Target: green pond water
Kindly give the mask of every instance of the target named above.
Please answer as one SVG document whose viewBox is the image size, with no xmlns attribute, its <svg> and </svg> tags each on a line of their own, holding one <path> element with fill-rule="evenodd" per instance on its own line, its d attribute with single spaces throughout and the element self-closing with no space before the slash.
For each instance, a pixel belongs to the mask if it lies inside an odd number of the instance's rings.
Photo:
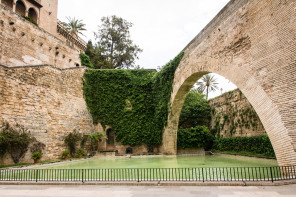
<svg viewBox="0 0 296 197">
<path fill-rule="evenodd" d="M 78 161 L 72 161 L 60 163 L 41 166 L 39 169 L 99 169 L 122 168 L 179 168 L 202 167 L 267 167 L 278 166 L 277 161 L 275 160 L 255 158 L 253 157 L 236 156 L 230 155 L 215 155 L 213 156 L 208 155 L 204 156 L 158 156 L 154 157 L 148 156 L 127 158 L 121 157 L 114 157 L 116 158 L 108 157 L 87 159 L 83 159 Z"/>
</svg>

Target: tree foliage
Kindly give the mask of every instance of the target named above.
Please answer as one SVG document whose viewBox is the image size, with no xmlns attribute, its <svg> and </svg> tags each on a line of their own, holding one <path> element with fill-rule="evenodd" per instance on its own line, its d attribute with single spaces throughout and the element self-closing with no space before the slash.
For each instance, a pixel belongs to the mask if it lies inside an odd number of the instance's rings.
<svg viewBox="0 0 296 197">
<path fill-rule="evenodd" d="M 200 93 L 204 93 L 205 91 L 206 95 L 206 99 L 208 99 L 208 94 L 211 92 L 216 92 L 214 91 L 218 90 L 218 86 L 217 79 L 213 76 L 215 75 L 207 74 L 203 76 L 202 79 L 197 82 L 198 90 Z"/>
<path fill-rule="evenodd" d="M 101 67 L 110 68 L 127 68 L 134 67 L 136 59 L 138 59 L 138 53 L 143 51 L 136 45 L 133 42 L 130 38 L 130 29 L 133 24 L 121 18 L 114 15 L 109 17 L 103 17 L 101 20 L 102 24 L 99 26 L 99 30 L 95 35 L 98 41 L 95 47 L 89 45 L 86 54 L 89 55 L 92 61 L 96 68 L 103 68 Z"/>
<path fill-rule="evenodd" d="M 105 56 L 103 56 L 103 49 L 100 47 L 96 45 L 93 45 L 92 41 L 89 41 L 87 45 L 87 49 L 86 49 L 85 53 L 90 59 L 91 63 L 95 69 L 113 69 L 113 65 L 109 62 Z"/>
<path fill-rule="evenodd" d="M 79 20 L 74 17 L 75 18 L 67 17 L 68 22 L 64 22 L 62 23 L 64 26 L 69 32 L 73 37 L 78 37 L 79 34 L 83 35 L 83 33 L 82 32 L 86 30 L 85 28 L 85 24 L 81 21 L 83 20 Z"/>
<path fill-rule="evenodd" d="M 84 66 L 91 68 L 94 68 L 94 66 L 91 61 L 89 56 L 84 53 L 80 53 L 81 64 Z"/>
<path fill-rule="evenodd" d="M 188 94 L 183 105 L 183 107 L 180 116 L 179 123 L 179 127 L 186 128 L 188 128 L 198 126 L 209 126 L 209 125 L 211 118 L 211 108 L 209 105 L 207 101 L 202 94 L 198 93 L 195 89 L 192 89 Z"/>
</svg>

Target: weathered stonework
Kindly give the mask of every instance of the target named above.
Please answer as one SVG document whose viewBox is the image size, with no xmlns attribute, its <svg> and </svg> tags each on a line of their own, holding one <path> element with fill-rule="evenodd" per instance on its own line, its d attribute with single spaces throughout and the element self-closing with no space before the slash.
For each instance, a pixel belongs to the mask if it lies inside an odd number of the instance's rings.
<svg viewBox="0 0 296 197">
<path fill-rule="evenodd" d="M 59 158 L 62 152 L 66 149 L 63 138 L 67 133 L 72 132 L 75 128 L 84 133 L 90 133 L 95 131 L 93 124 L 92 118 L 88 111 L 83 97 L 82 82 L 82 78 L 85 68 L 59 69 L 46 64 L 40 66 L 10 67 L 0 66 L 0 122 L 7 121 L 11 123 L 17 123 L 23 126 L 30 131 L 33 136 L 39 141 L 46 144 L 46 148 L 43 159 L 48 159 Z M 21 162 L 30 160 L 30 156 L 26 156 Z"/>
<path fill-rule="evenodd" d="M 29 22 L 9 9 L 0 4 L 0 64 L 7 66 L 17 66 L 34 65 L 49 64 L 61 68 L 66 68 L 80 66 L 81 62 L 79 56 L 80 51 L 53 35 L 57 35 L 59 33 L 51 34 Z M 56 24 L 55 22 L 55 32 L 56 30 Z"/>
<path fill-rule="evenodd" d="M 187 93 L 191 88 L 195 82 L 205 74 L 211 72 L 216 73 L 225 77 L 234 83 L 243 93 L 254 108 L 266 130 L 270 138 L 276 154 L 279 165 L 296 165 L 296 131 L 295 127 L 296 119 L 296 101 L 295 97 L 296 87 L 295 83 L 296 79 L 296 61 L 295 57 L 296 47 L 296 14 L 295 10 L 296 4 L 296 0 L 232 0 L 189 44 L 184 50 L 185 55 L 175 74 L 171 99 L 171 110 L 168 119 L 168 124 L 164 131 L 162 151 L 167 154 L 176 154 L 177 148 L 177 132 L 179 116 Z"/>
<path fill-rule="evenodd" d="M 96 132 L 100 132 L 105 134 L 107 136 L 99 144 L 98 150 L 101 151 L 115 151 L 118 153 L 116 154 L 122 155 L 126 154 L 126 149 L 128 148 L 132 148 L 132 150 L 133 154 L 137 154 L 141 155 L 146 154 L 156 154 L 160 153 L 158 148 L 156 147 L 155 146 L 152 152 L 153 153 L 149 153 L 147 145 L 141 145 L 135 146 L 123 145 L 114 138 L 112 143 L 107 143 L 109 142 L 108 137 L 108 131 L 110 128 L 108 125 L 104 130 L 103 128 L 99 123 L 95 128 Z"/>
<path fill-rule="evenodd" d="M 212 113 L 212 117 L 210 125 L 210 129 L 215 132 L 216 132 L 216 136 L 225 137 L 239 137 L 252 136 L 265 135 L 266 133 L 264 128 L 259 118 L 254 109 L 247 99 L 240 90 L 236 89 L 236 90 L 225 93 L 209 101 L 209 104 L 213 110 Z"/>
</svg>

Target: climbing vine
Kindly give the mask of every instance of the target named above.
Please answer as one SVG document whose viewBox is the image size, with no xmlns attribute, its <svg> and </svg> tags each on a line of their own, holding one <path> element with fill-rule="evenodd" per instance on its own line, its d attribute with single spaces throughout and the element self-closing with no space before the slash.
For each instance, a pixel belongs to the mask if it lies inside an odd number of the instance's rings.
<svg viewBox="0 0 296 197">
<path fill-rule="evenodd" d="M 93 118 L 94 123 L 101 123 L 103 127 L 110 125 L 116 134 L 116 140 L 121 142 L 124 145 L 139 145 L 144 143 L 151 147 L 160 145 L 162 142 L 162 132 L 164 127 L 167 123 L 167 119 L 169 110 L 169 103 L 171 95 L 174 76 L 175 71 L 184 55 L 183 51 L 173 60 L 163 67 L 161 71 L 157 73 L 152 70 L 94 70 L 90 69 L 85 72 L 84 77 L 84 96 L 89 110 Z"/>
<path fill-rule="evenodd" d="M 220 136 L 221 131 L 226 130 L 224 129 L 225 125 L 228 125 L 230 136 L 233 136 L 236 132 L 240 132 L 240 134 L 243 134 L 243 131 L 247 129 L 248 130 L 252 129 L 253 131 L 258 130 L 258 127 L 260 122 L 259 118 L 257 114 L 252 107 L 246 107 L 238 109 L 238 108 L 235 104 L 234 107 L 228 99 L 232 99 L 234 95 L 233 91 L 231 91 L 224 94 L 225 102 L 227 106 L 226 111 L 222 109 L 223 110 L 218 110 L 213 108 L 220 108 L 222 103 L 217 103 L 212 106 L 213 109 L 211 113 L 214 118 L 212 133 L 218 137 Z M 241 91 L 239 91 L 239 99 L 241 99 L 242 95 Z"/>
</svg>

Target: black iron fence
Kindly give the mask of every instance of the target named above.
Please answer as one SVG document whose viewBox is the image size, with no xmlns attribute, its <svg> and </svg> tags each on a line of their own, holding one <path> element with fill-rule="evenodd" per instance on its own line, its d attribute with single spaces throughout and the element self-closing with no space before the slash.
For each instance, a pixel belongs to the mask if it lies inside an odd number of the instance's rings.
<svg viewBox="0 0 296 197">
<path fill-rule="evenodd" d="M 273 182 L 275 181 L 296 179 L 296 166 L 286 166 L 280 167 L 236 167 L 202 168 L 155 168 L 113 169 L 10 169 L 0 170 L 0 182 L 13 181 L 38 182 L 147 182 L 151 181 L 172 182 L 238 182 L 243 181 L 247 182 L 254 181 L 268 181 Z"/>
</svg>

